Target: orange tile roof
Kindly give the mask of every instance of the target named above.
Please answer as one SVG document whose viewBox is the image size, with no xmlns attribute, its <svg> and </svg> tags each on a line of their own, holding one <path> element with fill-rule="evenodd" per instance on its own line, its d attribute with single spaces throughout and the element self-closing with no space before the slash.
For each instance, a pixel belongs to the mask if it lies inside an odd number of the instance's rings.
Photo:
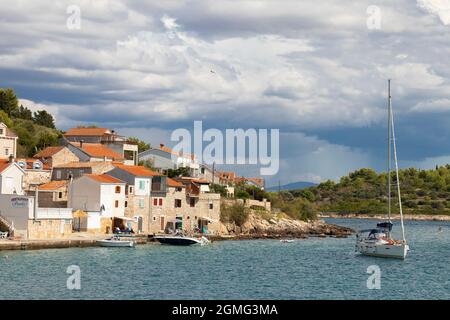
<svg viewBox="0 0 450 320">
<path fill-rule="evenodd" d="M 103 183 L 123 184 L 126 184 L 123 181 L 109 175 L 105 174 L 98 175 L 94 174 L 85 174 L 84 176 L 88 177 L 98 182 Z"/>
<path fill-rule="evenodd" d="M 68 183 L 69 182 L 65 180 L 61 180 L 59 181 L 51 181 L 47 183 L 40 185 L 39 188 L 40 191 L 52 191 L 57 190 L 61 188 L 66 187 Z"/>
<path fill-rule="evenodd" d="M 180 182 L 170 178 L 167 178 L 167 185 L 170 187 L 184 187 L 184 185 Z"/>
<path fill-rule="evenodd" d="M 47 158 L 52 156 L 60 151 L 65 147 L 63 146 L 55 146 L 51 147 L 48 147 L 42 150 L 33 156 L 35 158 Z"/>
<path fill-rule="evenodd" d="M 72 142 L 70 144 L 80 149 L 90 156 L 92 157 L 103 158 L 103 157 L 112 158 L 113 160 L 124 159 L 123 156 L 111 149 L 107 147 L 102 144 L 94 143 L 83 143 L 81 148 L 80 143 Z"/>
<path fill-rule="evenodd" d="M 147 168 L 143 166 L 132 166 L 114 163 L 114 166 L 135 176 L 144 177 L 162 176 L 158 173 Z"/>
<path fill-rule="evenodd" d="M 71 163 L 60 164 L 53 167 L 56 168 L 90 168 L 100 166 L 106 165 L 105 164 L 105 162 L 103 162 L 97 161 L 99 162 L 69 162 Z M 110 162 L 106 162 L 108 164 L 112 163 Z"/>
<path fill-rule="evenodd" d="M 102 136 L 106 134 L 111 134 L 110 130 L 106 128 L 71 128 L 63 135 L 66 136 Z"/>
</svg>

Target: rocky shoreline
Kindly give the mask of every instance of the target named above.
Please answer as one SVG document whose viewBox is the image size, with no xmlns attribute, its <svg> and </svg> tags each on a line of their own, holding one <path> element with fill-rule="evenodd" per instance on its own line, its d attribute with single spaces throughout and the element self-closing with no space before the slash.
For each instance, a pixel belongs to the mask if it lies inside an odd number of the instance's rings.
<svg viewBox="0 0 450 320">
<path fill-rule="evenodd" d="M 343 218 L 350 219 L 348 218 L 355 219 L 372 219 L 381 220 L 386 219 L 386 215 L 377 215 L 355 214 L 350 214 L 328 213 L 323 213 L 318 216 L 321 218 L 328 218 L 345 219 Z M 446 215 L 424 215 L 404 214 L 404 220 L 421 221 L 450 221 L 450 216 Z M 391 218 L 393 220 L 399 220 L 401 216 L 397 215 L 392 215 Z"/>
<path fill-rule="evenodd" d="M 245 223 L 239 226 L 233 223 L 224 223 L 220 232 L 221 236 L 215 237 L 215 240 L 236 239 L 274 239 L 299 238 L 301 239 L 311 237 L 327 237 L 344 238 L 349 236 L 355 232 L 350 228 L 327 223 L 322 220 L 311 221 L 307 222 L 288 218 L 273 218 L 269 220 L 263 218 L 257 214 L 251 213 Z"/>
</svg>

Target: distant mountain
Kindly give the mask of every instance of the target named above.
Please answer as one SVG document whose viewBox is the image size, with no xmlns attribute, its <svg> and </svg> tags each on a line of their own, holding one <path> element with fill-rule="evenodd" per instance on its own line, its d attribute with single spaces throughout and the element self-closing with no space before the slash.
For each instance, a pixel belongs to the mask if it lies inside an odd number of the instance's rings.
<svg viewBox="0 0 450 320">
<path fill-rule="evenodd" d="M 312 186 L 316 186 L 317 184 L 309 182 L 299 181 L 300 182 L 296 182 L 283 185 L 279 186 L 274 186 L 266 188 L 266 191 L 273 191 L 275 192 L 279 190 L 295 190 L 307 188 Z"/>
</svg>

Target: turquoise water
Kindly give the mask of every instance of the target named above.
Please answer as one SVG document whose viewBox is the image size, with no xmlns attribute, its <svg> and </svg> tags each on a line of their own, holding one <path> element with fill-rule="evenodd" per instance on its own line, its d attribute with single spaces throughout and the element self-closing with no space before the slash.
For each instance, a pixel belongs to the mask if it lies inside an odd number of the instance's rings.
<svg viewBox="0 0 450 320">
<path fill-rule="evenodd" d="M 359 256 L 354 253 L 354 236 L 345 239 L 323 238 L 312 238 L 285 244 L 275 240 L 231 241 L 215 242 L 209 246 L 199 247 L 175 247 L 150 244 L 131 249 L 113 248 L 90 248 L 56 249 L 33 251 L 0 251 L 0 299 L 7 299 L 450 299 L 450 222 L 406 222 L 407 234 L 412 250 L 405 261 Z M 69 265 L 79 265 L 81 272 L 81 290 L 68 290 L 66 286 L 67 275 L 66 270 Z M 381 270 L 381 290 L 367 290 L 366 281 L 369 276 L 366 272 L 369 265 L 378 265 Z M 349 219 L 327 219 L 333 223 L 349 226 L 356 229 L 372 227 L 376 221 Z"/>
</svg>

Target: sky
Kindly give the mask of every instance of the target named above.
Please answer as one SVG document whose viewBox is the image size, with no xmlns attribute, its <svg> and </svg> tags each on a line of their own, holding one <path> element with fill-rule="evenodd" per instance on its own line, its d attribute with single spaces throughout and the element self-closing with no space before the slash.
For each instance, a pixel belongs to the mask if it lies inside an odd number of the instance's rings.
<svg viewBox="0 0 450 320">
<path fill-rule="evenodd" d="M 450 162 L 450 65 L 448 61 L 450 50 L 450 0 L 380 0 L 306 1 L 218 0 L 113 1 L 105 0 L 37 1 L 3 0 L 0 9 L 0 87 L 14 88 L 23 105 L 33 109 L 46 109 L 55 116 L 57 127 L 65 130 L 73 126 L 91 124 L 114 129 L 122 135 L 136 136 L 156 146 L 160 143 L 171 144 L 170 135 L 177 128 L 193 129 L 193 121 L 202 120 L 204 128 L 280 129 L 280 168 L 277 175 L 266 176 L 267 186 L 300 181 L 318 182 L 339 177 L 364 166 L 383 171 L 386 161 L 386 111 L 387 79 L 391 77 L 400 167 L 430 168 Z M 231 167 L 244 175 L 259 175 L 256 166 Z M 79 18 L 72 5 L 79 9 Z"/>
</svg>

